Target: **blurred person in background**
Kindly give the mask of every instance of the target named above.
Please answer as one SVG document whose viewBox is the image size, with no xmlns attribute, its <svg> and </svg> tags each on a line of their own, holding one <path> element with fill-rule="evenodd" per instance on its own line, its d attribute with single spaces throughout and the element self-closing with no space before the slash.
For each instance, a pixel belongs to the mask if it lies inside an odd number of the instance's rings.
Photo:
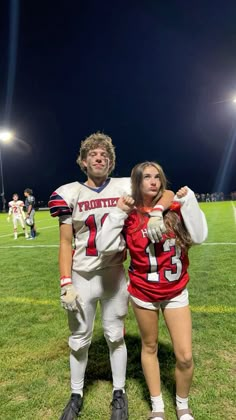
<svg viewBox="0 0 236 420">
<path fill-rule="evenodd" d="M 26 238 L 30 237 L 29 236 L 26 229 L 25 218 L 24 207 L 24 203 L 21 199 L 20 201 L 17 193 L 13 193 L 12 199 L 8 204 L 9 208 L 7 220 L 9 222 L 11 217 L 12 221 L 14 234 L 14 239 L 18 238 L 17 226 L 20 224 L 23 230 L 25 237 Z"/>
<path fill-rule="evenodd" d="M 27 187 L 24 191 L 25 200 L 26 218 L 26 223 L 30 228 L 30 235 L 28 239 L 35 239 L 36 235 L 35 218 L 35 204 L 36 204 L 32 189 L 28 188 Z"/>
</svg>

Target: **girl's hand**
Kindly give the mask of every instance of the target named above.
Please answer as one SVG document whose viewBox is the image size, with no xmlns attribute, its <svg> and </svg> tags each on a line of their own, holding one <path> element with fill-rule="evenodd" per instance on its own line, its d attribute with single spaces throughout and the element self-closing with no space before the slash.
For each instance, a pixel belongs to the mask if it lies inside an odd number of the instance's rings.
<svg viewBox="0 0 236 420">
<path fill-rule="evenodd" d="M 134 209 L 134 200 L 131 196 L 127 195 L 125 196 L 120 197 L 117 203 L 117 207 L 123 211 L 128 214 Z"/>
<path fill-rule="evenodd" d="M 188 189 L 188 188 L 186 185 L 185 187 L 181 187 L 177 192 L 176 194 L 178 198 L 181 198 L 187 195 Z"/>
</svg>

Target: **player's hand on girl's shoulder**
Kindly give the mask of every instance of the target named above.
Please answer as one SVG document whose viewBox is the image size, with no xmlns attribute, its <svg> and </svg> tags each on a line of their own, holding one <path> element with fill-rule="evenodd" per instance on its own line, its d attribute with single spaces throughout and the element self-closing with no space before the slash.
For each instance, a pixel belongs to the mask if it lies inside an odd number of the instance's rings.
<svg viewBox="0 0 236 420">
<path fill-rule="evenodd" d="M 179 198 L 181 198 L 187 195 L 188 191 L 188 187 L 187 186 L 183 186 L 185 187 L 181 187 L 176 193 L 176 196 Z"/>
<path fill-rule="evenodd" d="M 134 206 L 134 200 L 131 196 L 127 195 L 125 196 L 120 197 L 117 203 L 117 207 L 123 211 L 127 213 L 129 213 L 133 210 Z"/>
</svg>

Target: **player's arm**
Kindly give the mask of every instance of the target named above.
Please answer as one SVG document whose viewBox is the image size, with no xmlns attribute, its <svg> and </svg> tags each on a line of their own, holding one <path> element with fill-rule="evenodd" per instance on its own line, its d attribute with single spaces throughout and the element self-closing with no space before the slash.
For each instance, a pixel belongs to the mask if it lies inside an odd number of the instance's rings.
<svg viewBox="0 0 236 420">
<path fill-rule="evenodd" d="M 189 188 L 185 186 L 179 189 L 174 198 L 174 201 L 181 203 L 181 209 L 180 209 L 183 219 L 185 225 L 191 237 L 194 244 L 200 244 L 207 239 L 208 232 L 208 228 L 206 218 L 204 214 L 200 208 L 195 195 L 193 191 Z"/>
<path fill-rule="evenodd" d="M 72 210 L 66 200 L 60 195 L 55 190 L 50 197 L 48 204 L 50 211 L 50 213 L 53 218 L 58 217 L 59 219 L 60 238 L 59 257 L 59 265 L 60 273 L 61 277 L 64 276 L 71 278 L 72 256 L 72 241 L 73 237 L 72 216 Z"/>
<path fill-rule="evenodd" d="M 123 251 L 126 247 L 125 239 L 122 234 L 123 227 L 128 215 L 133 208 L 134 201 L 132 197 L 126 196 L 122 197 L 118 200 L 117 207 L 113 209 L 111 213 L 108 214 L 103 224 L 99 233 L 98 233 L 96 242 L 98 251 L 105 254 L 111 254 Z"/>
<path fill-rule="evenodd" d="M 72 224 L 60 223 L 60 236 L 59 259 L 60 280 L 61 292 L 61 304 L 64 309 L 71 311 L 83 311 L 83 304 L 79 296 L 77 291 L 73 285 L 71 276 L 72 262 L 72 241 L 73 237 Z"/>
<path fill-rule="evenodd" d="M 32 210 L 33 207 L 32 204 L 29 204 L 29 208 L 28 206 L 26 217 L 30 216 L 30 214 Z"/>
<path fill-rule="evenodd" d="M 72 256 L 72 237 L 73 239 L 72 225 L 70 224 L 60 223 L 60 236 L 59 257 L 59 263 L 60 277 L 66 277 L 71 278 Z"/>
<path fill-rule="evenodd" d="M 21 215 L 22 215 L 23 219 L 25 219 L 24 204 L 25 203 L 21 202 L 19 207 Z"/>
<path fill-rule="evenodd" d="M 71 282 L 72 254 L 72 241 L 73 237 L 72 218 L 71 216 L 72 212 L 67 202 L 55 191 L 51 196 L 48 204 L 50 209 L 50 213 L 53 218 L 58 217 L 59 219 L 60 238 L 59 253 L 59 264 L 60 276 L 66 278 L 70 279 L 70 284 Z"/>
<path fill-rule="evenodd" d="M 116 208 L 110 213 L 109 213 L 105 220 L 99 233 L 98 232 L 96 243 L 98 251 L 107 255 L 112 254 L 123 251 L 125 249 L 126 245 L 124 238 L 121 232 L 122 232 L 124 225 L 125 219 L 127 218 L 127 214 L 121 210 Z"/>
<path fill-rule="evenodd" d="M 59 189 L 53 192 L 49 200 L 50 213 L 52 217 L 59 217 L 60 235 L 59 258 L 60 283 L 61 289 L 61 304 L 64 309 L 71 311 L 83 311 L 82 307 L 83 305 L 77 291 L 72 283 L 72 243 L 73 237 L 72 214 L 72 209 L 69 202 L 62 195 L 64 188 L 60 187 Z"/>
<path fill-rule="evenodd" d="M 170 206 L 174 198 L 174 192 L 170 190 L 165 190 L 161 198 L 157 203 L 156 207 L 160 206 L 163 207 L 163 211 L 168 209 Z"/>
</svg>

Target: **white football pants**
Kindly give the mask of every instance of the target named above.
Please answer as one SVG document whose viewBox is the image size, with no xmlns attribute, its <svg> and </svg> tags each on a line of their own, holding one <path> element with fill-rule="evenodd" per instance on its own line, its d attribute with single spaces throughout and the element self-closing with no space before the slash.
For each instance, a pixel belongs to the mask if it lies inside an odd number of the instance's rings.
<svg viewBox="0 0 236 420">
<path fill-rule="evenodd" d="M 104 335 L 109 348 L 111 368 L 113 380 L 113 389 L 121 389 L 125 387 L 126 370 L 127 360 L 127 352 L 124 340 L 124 319 L 127 313 L 128 307 L 128 300 L 127 283 L 123 266 L 116 266 L 90 273 L 83 273 L 83 275 L 73 272 L 72 277 L 73 284 L 77 290 L 82 301 L 83 312 L 72 312 L 68 311 L 68 320 L 71 333 L 69 340 L 69 345 L 72 350 L 70 357 L 71 377 L 71 389 L 73 393 L 82 393 L 84 385 L 84 379 L 88 356 L 88 350 L 91 343 L 97 304 L 99 301 L 101 306 L 101 313 Z"/>
</svg>

